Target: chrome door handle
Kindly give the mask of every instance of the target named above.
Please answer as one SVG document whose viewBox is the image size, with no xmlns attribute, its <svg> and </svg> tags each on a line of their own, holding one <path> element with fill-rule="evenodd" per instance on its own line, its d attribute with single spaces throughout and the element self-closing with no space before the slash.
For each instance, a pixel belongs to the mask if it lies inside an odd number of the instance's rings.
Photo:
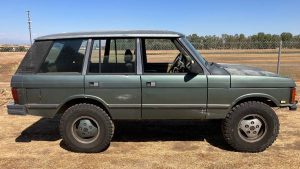
<svg viewBox="0 0 300 169">
<path fill-rule="evenodd" d="M 99 86 L 99 82 L 89 82 L 89 86 L 92 87 L 98 87 Z"/>
<path fill-rule="evenodd" d="M 156 83 L 154 82 L 146 82 L 146 87 L 155 87 L 156 85 Z"/>
</svg>

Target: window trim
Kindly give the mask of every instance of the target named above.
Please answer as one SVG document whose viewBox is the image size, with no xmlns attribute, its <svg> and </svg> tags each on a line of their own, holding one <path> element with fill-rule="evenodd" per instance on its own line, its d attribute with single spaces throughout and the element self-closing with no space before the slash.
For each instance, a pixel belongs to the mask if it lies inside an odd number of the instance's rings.
<svg viewBox="0 0 300 169">
<path fill-rule="evenodd" d="M 87 60 L 85 61 L 87 65 L 85 69 L 85 74 L 83 75 L 137 75 L 138 73 L 137 66 L 138 68 L 138 51 L 137 51 L 139 47 L 138 38 L 134 37 L 99 37 L 95 38 L 91 38 L 91 44 L 89 54 L 87 57 Z M 99 73 L 95 73 L 89 72 L 89 60 L 91 59 L 92 51 L 93 44 L 95 40 L 109 40 L 107 39 L 111 40 L 124 39 L 134 39 L 135 43 L 136 56 L 135 63 L 135 72 L 131 72 L 117 73 L 105 73 L 101 72 L 101 69 L 102 65 L 101 60 L 99 60 Z M 98 58 L 101 59 L 101 57 Z"/>
<path fill-rule="evenodd" d="M 194 55 L 186 49 L 182 43 L 180 42 L 179 38 L 167 37 L 153 37 L 147 38 L 149 37 L 143 37 L 141 41 L 141 48 L 142 52 L 140 52 L 144 55 L 141 55 L 142 61 L 142 74 L 145 75 L 184 75 L 188 74 L 188 72 L 176 73 L 152 73 L 144 72 L 144 58 L 147 59 L 146 50 L 145 39 L 169 39 L 176 47 L 181 53 L 182 51 L 180 50 L 182 50 L 188 54 L 189 54 L 190 57 L 195 60 L 198 65 L 202 68 L 203 72 L 203 74 L 197 74 L 200 75 L 206 75 L 206 72 L 200 64 L 199 64 L 197 59 L 195 59 Z"/>
<path fill-rule="evenodd" d="M 179 37 L 177 40 L 180 45 L 185 50 L 193 57 L 201 68 L 202 68 L 204 76 L 205 75 L 209 75 L 211 74 L 206 67 L 206 66 L 203 65 L 199 60 L 193 53 L 190 48 L 186 47 L 185 43 L 182 37 Z"/>
</svg>

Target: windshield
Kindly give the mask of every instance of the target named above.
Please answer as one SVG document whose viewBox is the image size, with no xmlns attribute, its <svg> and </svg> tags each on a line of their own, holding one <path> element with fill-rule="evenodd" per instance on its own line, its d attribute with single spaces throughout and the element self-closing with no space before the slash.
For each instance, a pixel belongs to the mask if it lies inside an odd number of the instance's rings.
<svg viewBox="0 0 300 169">
<path fill-rule="evenodd" d="M 204 58 L 199 52 L 200 51 L 197 51 L 194 47 L 186 38 L 182 38 L 182 39 L 185 43 L 188 48 L 193 52 L 193 56 L 194 54 L 200 61 L 203 65 L 207 66 L 208 63 Z"/>
</svg>

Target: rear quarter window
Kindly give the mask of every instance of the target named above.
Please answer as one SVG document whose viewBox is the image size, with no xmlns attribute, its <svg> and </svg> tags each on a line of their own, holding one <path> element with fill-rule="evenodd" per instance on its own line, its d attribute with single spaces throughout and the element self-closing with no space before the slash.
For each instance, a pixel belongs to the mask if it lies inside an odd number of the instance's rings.
<svg viewBox="0 0 300 169">
<path fill-rule="evenodd" d="M 46 73 L 65 72 L 75 72 L 79 73 L 82 71 L 83 61 L 85 53 L 87 46 L 87 40 L 85 39 L 68 39 L 64 40 L 55 40 L 45 59 L 41 65 L 39 72 L 42 73 Z"/>
<path fill-rule="evenodd" d="M 35 41 L 34 43 L 28 51 L 22 61 L 18 68 L 16 73 L 19 74 L 25 74 L 36 73 L 38 70 L 39 66 L 43 60 L 47 53 L 52 43 L 52 41 Z"/>
</svg>

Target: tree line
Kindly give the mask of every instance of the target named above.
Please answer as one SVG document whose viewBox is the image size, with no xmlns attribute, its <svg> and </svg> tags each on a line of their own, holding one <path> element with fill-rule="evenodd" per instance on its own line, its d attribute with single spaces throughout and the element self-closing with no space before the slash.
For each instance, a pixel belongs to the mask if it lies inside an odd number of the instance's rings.
<svg viewBox="0 0 300 169">
<path fill-rule="evenodd" d="M 277 49 L 282 41 L 282 48 L 291 48 L 300 49 L 300 35 L 294 35 L 288 32 L 284 32 L 279 35 L 273 34 L 266 34 L 261 32 L 254 35 L 246 36 L 243 34 L 237 34 L 233 35 L 223 34 L 220 36 L 212 35 L 200 36 L 196 34 L 187 35 L 187 38 L 193 45 L 196 49 L 257 49 Z M 147 44 L 148 42 L 147 48 L 151 50 L 175 50 L 173 43 L 168 43 L 164 40 L 152 39 L 148 39 Z M 0 52 L 21 52 L 29 50 L 23 46 L 14 47 L 6 46 L 4 47 L 0 47 Z M 132 40 L 122 40 L 118 42 L 117 49 L 123 49 L 129 45 L 133 48 Z"/>
<path fill-rule="evenodd" d="M 0 52 L 26 52 L 28 49 L 23 46 L 12 47 L 10 46 L 6 46 L 4 47 L 0 47 Z"/>
<path fill-rule="evenodd" d="M 282 47 L 285 48 L 295 48 L 299 49 L 300 47 L 300 35 L 294 35 L 288 32 L 285 32 L 279 35 L 273 34 L 266 34 L 262 32 L 259 33 L 254 35 L 248 36 L 243 35 L 245 34 L 238 34 L 232 35 L 224 34 L 221 36 L 212 35 L 204 36 L 199 36 L 196 34 L 192 34 L 187 36 L 187 37 L 197 50 L 198 49 L 273 49 L 278 48 L 281 41 L 282 41 Z"/>
</svg>

